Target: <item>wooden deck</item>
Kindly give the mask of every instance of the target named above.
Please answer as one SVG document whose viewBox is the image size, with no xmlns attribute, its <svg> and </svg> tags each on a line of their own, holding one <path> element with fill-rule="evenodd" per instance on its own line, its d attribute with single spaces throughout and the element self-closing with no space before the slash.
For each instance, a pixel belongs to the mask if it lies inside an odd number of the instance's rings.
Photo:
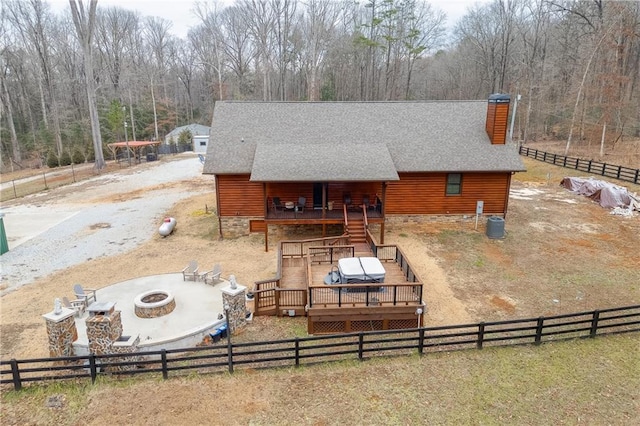
<svg viewBox="0 0 640 426">
<path fill-rule="evenodd" d="M 306 315 L 308 319 L 308 330 L 310 334 L 335 333 L 374 329 L 414 328 L 421 323 L 425 305 L 423 299 L 423 284 L 415 274 L 408 261 L 399 248 L 393 245 L 378 246 L 372 243 L 369 235 L 369 243 L 354 245 L 338 245 L 342 240 L 323 239 L 323 245 L 311 245 L 307 242 L 281 242 L 278 277 L 256 283 L 256 314 L 286 316 Z M 325 278 L 341 257 L 378 257 L 385 269 L 385 279 L 383 283 L 325 284 Z"/>
<path fill-rule="evenodd" d="M 307 262 L 305 258 L 283 258 L 282 265 L 280 283 L 280 287 L 284 289 L 298 289 L 307 290 L 309 286 L 305 273 Z M 324 277 L 331 269 L 332 263 L 324 263 L 320 264 L 311 264 L 312 276 L 311 285 L 324 285 Z M 386 279 L 387 282 L 406 282 L 401 269 L 396 263 L 384 262 L 385 269 L 387 274 Z M 373 256 L 373 253 L 366 244 L 362 243 L 354 245 L 356 257 Z M 337 258 L 332 265 L 337 267 Z"/>
</svg>

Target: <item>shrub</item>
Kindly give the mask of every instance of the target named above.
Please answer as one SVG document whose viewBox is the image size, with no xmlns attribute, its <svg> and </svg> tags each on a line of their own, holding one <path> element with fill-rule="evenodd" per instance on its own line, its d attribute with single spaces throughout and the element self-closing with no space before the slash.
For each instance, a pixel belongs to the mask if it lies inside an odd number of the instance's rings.
<svg viewBox="0 0 640 426">
<path fill-rule="evenodd" d="M 74 151 L 71 159 L 73 164 L 81 164 L 85 162 L 85 157 L 83 153 L 80 150 L 76 149 Z"/>
<path fill-rule="evenodd" d="M 69 153 L 70 152 L 64 151 L 61 155 L 59 159 L 59 162 L 60 166 L 67 166 L 71 164 L 71 157 Z"/>
<path fill-rule="evenodd" d="M 49 168 L 55 168 L 59 166 L 60 165 L 57 157 L 53 152 L 49 152 L 46 159 L 46 163 Z"/>
</svg>

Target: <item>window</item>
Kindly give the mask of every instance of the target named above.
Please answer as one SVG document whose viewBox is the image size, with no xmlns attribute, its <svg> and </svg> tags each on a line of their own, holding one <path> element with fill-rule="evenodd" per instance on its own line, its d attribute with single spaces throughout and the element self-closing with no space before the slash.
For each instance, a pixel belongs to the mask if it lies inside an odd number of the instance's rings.
<svg viewBox="0 0 640 426">
<path fill-rule="evenodd" d="M 451 173 L 447 175 L 446 195 L 460 195 L 461 193 L 462 174 L 458 173 Z"/>
<path fill-rule="evenodd" d="M 205 141 L 200 141 L 200 146 L 206 146 L 207 144 L 207 142 Z"/>
</svg>

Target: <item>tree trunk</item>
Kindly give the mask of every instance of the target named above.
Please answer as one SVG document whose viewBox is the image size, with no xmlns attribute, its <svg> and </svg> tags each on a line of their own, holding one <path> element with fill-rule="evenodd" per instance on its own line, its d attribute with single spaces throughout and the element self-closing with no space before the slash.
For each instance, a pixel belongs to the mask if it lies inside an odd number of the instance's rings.
<svg viewBox="0 0 640 426">
<path fill-rule="evenodd" d="M 154 91 L 153 80 L 152 78 L 151 83 L 151 92 L 153 108 L 154 122 L 155 136 L 155 140 L 158 141 L 159 140 L 158 127 L 157 113 L 155 97 Z"/>
<path fill-rule="evenodd" d="M 11 143 L 12 151 L 12 171 L 13 169 L 13 163 L 20 165 L 22 158 L 14 123 L 11 101 L 10 96 L 6 82 L 3 76 L 0 80 L 4 94 L 3 98 L 6 105 L 7 113 L 7 118 L 10 134 Z M 2 106 L 0 102 L 0 107 Z"/>
<path fill-rule="evenodd" d="M 104 158 L 100 129 L 100 125 L 96 99 L 96 90 L 93 72 L 92 45 L 92 37 L 94 29 L 97 5 L 97 0 L 90 0 L 89 9 L 86 13 L 83 4 L 81 0 L 69 0 L 71 8 L 73 21 L 75 26 L 77 35 L 82 47 L 85 77 L 85 82 L 91 123 L 93 144 L 95 156 L 94 168 L 100 170 L 104 168 L 106 164 Z"/>
</svg>

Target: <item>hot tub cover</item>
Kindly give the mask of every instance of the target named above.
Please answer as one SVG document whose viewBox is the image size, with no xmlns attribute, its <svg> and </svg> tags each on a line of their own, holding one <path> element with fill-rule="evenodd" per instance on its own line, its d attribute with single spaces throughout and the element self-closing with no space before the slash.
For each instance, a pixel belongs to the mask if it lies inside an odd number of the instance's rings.
<svg viewBox="0 0 640 426">
<path fill-rule="evenodd" d="M 339 259 L 338 264 L 339 274 L 340 272 L 341 283 L 356 283 L 379 282 L 384 282 L 386 271 L 378 258 L 374 257 L 353 257 L 351 258 L 347 258 Z"/>
</svg>

